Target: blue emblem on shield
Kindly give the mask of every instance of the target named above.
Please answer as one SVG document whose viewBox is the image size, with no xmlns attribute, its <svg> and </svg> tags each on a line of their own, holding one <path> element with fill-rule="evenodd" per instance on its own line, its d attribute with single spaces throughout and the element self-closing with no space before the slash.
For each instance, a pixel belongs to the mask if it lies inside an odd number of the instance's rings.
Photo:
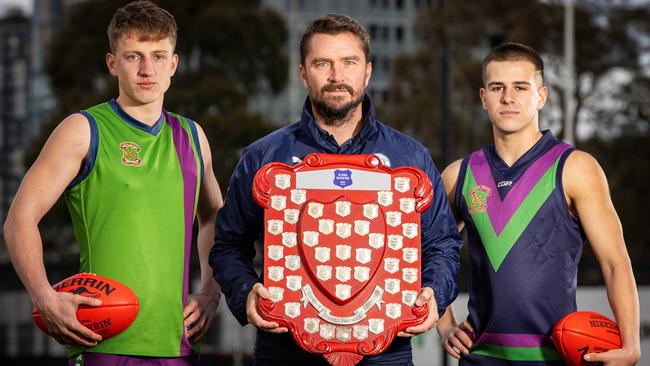
<svg viewBox="0 0 650 366">
<path fill-rule="evenodd" d="M 334 171 L 334 178 L 333 183 L 338 186 L 342 188 L 346 188 L 348 186 L 352 185 L 353 181 L 351 176 L 352 174 L 351 170 L 348 169 L 344 170 L 338 170 L 338 169 Z"/>
</svg>

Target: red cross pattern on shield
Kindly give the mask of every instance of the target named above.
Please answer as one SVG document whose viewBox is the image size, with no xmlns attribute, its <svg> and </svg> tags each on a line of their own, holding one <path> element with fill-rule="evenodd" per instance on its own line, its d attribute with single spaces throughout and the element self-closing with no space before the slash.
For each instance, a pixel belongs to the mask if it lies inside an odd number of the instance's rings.
<svg viewBox="0 0 650 366">
<path fill-rule="evenodd" d="M 306 156 L 303 162 L 292 166 L 281 163 L 269 163 L 260 169 L 254 178 L 253 195 L 257 203 L 264 208 L 264 283 L 271 295 L 271 300 L 258 299 L 258 311 L 263 318 L 288 328 L 297 344 L 308 352 L 323 354 L 329 363 L 336 366 L 353 366 L 365 356 L 384 352 L 399 332 L 425 321 L 429 305 L 418 307 L 413 305 L 421 287 L 421 261 L 420 214 L 430 205 L 433 195 L 431 184 L 425 173 L 414 167 L 388 168 L 374 155 L 338 155 L 313 153 Z"/>
</svg>

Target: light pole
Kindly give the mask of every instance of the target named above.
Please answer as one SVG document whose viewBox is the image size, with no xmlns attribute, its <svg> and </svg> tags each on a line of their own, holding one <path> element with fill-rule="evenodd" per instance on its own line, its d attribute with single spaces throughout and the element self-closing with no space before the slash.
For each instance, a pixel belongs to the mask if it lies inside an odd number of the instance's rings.
<svg viewBox="0 0 650 366">
<path fill-rule="evenodd" d="M 564 61 L 565 65 L 564 92 L 565 96 L 564 131 L 564 141 L 570 144 L 575 144 L 574 128 L 575 110 L 575 91 L 576 87 L 575 74 L 575 46 L 574 23 L 574 0 L 565 0 L 564 23 Z"/>
</svg>

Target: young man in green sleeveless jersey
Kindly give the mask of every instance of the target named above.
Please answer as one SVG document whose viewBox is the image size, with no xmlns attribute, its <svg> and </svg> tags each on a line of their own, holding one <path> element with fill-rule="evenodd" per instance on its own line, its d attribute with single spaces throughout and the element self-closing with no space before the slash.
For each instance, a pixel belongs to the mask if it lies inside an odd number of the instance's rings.
<svg viewBox="0 0 650 366">
<path fill-rule="evenodd" d="M 158 365 L 193 365 L 199 363 L 195 344 L 207 332 L 219 302 L 220 289 L 212 277 L 207 258 L 214 234 L 214 220 L 223 200 L 213 171 L 210 147 L 202 129 L 191 120 L 163 109 L 163 100 L 179 61 L 175 48 L 177 27 L 172 15 L 148 1 L 135 1 L 117 10 L 108 29 L 111 52 L 106 55 L 108 70 L 119 80 L 118 98 L 67 117 L 52 133 L 38 158 L 26 175 L 16 195 L 4 226 L 4 235 L 15 268 L 50 331 L 59 343 L 71 346 L 70 364 L 98 365 L 113 364 L 128 365 L 154 363 Z M 61 195 L 65 196 L 71 214 L 80 251 L 82 272 L 93 272 L 125 284 L 134 291 L 140 301 L 140 310 L 136 319 L 126 331 L 106 340 L 79 323 L 75 315 L 78 305 L 100 306 L 99 300 L 53 290 L 47 278 L 38 223 Z M 201 268 L 201 287 L 197 293 L 188 295 L 192 224 L 198 218 L 198 250 Z"/>
<path fill-rule="evenodd" d="M 639 302 L 634 278 L 619 219 L 611 201 L 605 174 L 592 156 L 554 138 L 549 131 L 540 131 L 538 119 L 549 92 L 543 82 L 543 61 L 531 47 L 516 43 L 506 43 L 492 50 L 483 61 L 483 86 L 480 90 L 480 98 L 492 125 L 494 143 L 451 164 L 441 175 L 457 221 L 467 229 L 468 247 L 472 265 L 468 319 L 458 324 L 451 305 L 437 325 L 445 350 L 464 365 L 563 365 L 550 337 L 553 327 L 563 316 L 576 310 L 576 273 L 583 244 L 587 238 L 601 266 L 611 307 L 621 332 L 622 348 L 602 353 L 585 353 L 584 360 L 609 365 L 634 365 L 640 357 L 639 322 Z"/>
</svg>

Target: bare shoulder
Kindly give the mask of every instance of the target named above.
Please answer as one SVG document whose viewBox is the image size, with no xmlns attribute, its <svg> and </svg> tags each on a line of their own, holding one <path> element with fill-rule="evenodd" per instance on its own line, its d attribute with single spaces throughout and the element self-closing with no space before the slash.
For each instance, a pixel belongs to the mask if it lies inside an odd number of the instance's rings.
<svg viewBox="0 0 650 366">
<path fill-rule="evenodd" d="M 462 159 L 458 159 L 446 167 L 441 174 L 442 179 L 445 186 L 451 185 L 455 185 L 459 175 Z"/>
<path fill-rule="evenodd" d="M 203 161 L 207 165 L 211 165 L 212 161 L 211 151 L 208 139 L 203 129 L 199 123 L 192 121 L 196 129 L 199 141 Z"/>
<path fill-rule="evenodd" d="M 565 163 L 563 171 L 563 184 L 566 194 L 570 197 L 575 197 L 580 195 L 593 193 L 594 190 L 607 190 L 607 180 L 602 168 L 596 159 L 591 155 L 583 151 L 575 151 L 570 154 Z"/>
<path fill-rule="evenodd" d="M 205 169 L 204 170 L 205 174 L 201 188 L 199 199 L 199 208 L 197 212 L 200 223 L 208 222 L 213 228 L 216 213 L 223 205 L 223 200 L 219 186 L 213 170 L 213 164 L 211 150 L 207 137 L 204 131 L 197 122 L 193 122 L 196 128 L 197 133 L 201 150 L 202 157 Z"/>
<path fill-rule="evenodd" d="M 461 165 L 463 159 L 460 159 L 455 161 L 445 168 L 441 175 L 442 180 L 445 187 L 446 192 L 449 199 L 453 199 L 454 192 L 456 187 Z"/>
<path fill-rule="evenodd" d="M 576 150 L 569 155 L 565 163 L 564 172 L 571 177 L 587 179 L 591 178 L 595 178 L 604 173 L 598 162 L 592 155 L 583 151 L 578 151 Z"/>
<path fill-rule="evenodd" d="M 192 120 L 192 122 L 194 125 L 200 138 L 203 137 L 205 137 L 205 134 L 203 129 L 199 123 L 195 121 Z"/>
<path fill-rule="evenodd" d="M 75 130 L 77 133 L 81 134 L 85 132 L 89 132 L 90 128 L 88 120 L 85 116 L 80 113 L 74 113 L 65 118 L 57 127 L 57 129 L 63 130 L 69 133 L 74 133 Z"/>
<path fill-rule="evenodd" d="M 64 119 L 54 130 L 49 137 L 37 159 L 27 172 L 16 196 L 21 199 L 21 207 L 30 207 L 44 214 L 58 198 L 69 184 L 77 175 L 84 160 L 88 154 L 91 140 L 89 123 L 85 116 L 78 114 L 73 114 Z"/>
<path fill-rule="evenodd" d="M 582 169 L 586 168 L 599 167 L 597 160 L 590 154 L 584 151 L 578 150 L 574 150 L 568 157 L 565 164 L 567 166 L 572 168 L 570 169 Z"/>
<path fill-rule="evenodd" d="M 200 144 L 202 149 L 209 146 L 209 141 L 208 143 L 207 137 L 203 129 L 200 124 L 194 121 L 192 121 L 196 129 Z"/>
<path fill-rule="evenodd" d="M 85 157 L 89 149 L 91 139 L 90 126 L 86 117 L 79 113 L 75 113 L 65 118 L 54 130 L 51 134 L 43 149 L 44 152 L 60 151 L 71 156 Z"/>
<path fill-rule="evenodd" d="M 196 133 L 199 137 L 199 139 L 202 143 L 204 139 L 205 140 L 207 141 L 207 139 L 205 136 L 205 132 L 199 123 L 195 121 L 192 121 L 193 125 L 194 123 L 194 128 L 196 128 Z"/>
</svg>

